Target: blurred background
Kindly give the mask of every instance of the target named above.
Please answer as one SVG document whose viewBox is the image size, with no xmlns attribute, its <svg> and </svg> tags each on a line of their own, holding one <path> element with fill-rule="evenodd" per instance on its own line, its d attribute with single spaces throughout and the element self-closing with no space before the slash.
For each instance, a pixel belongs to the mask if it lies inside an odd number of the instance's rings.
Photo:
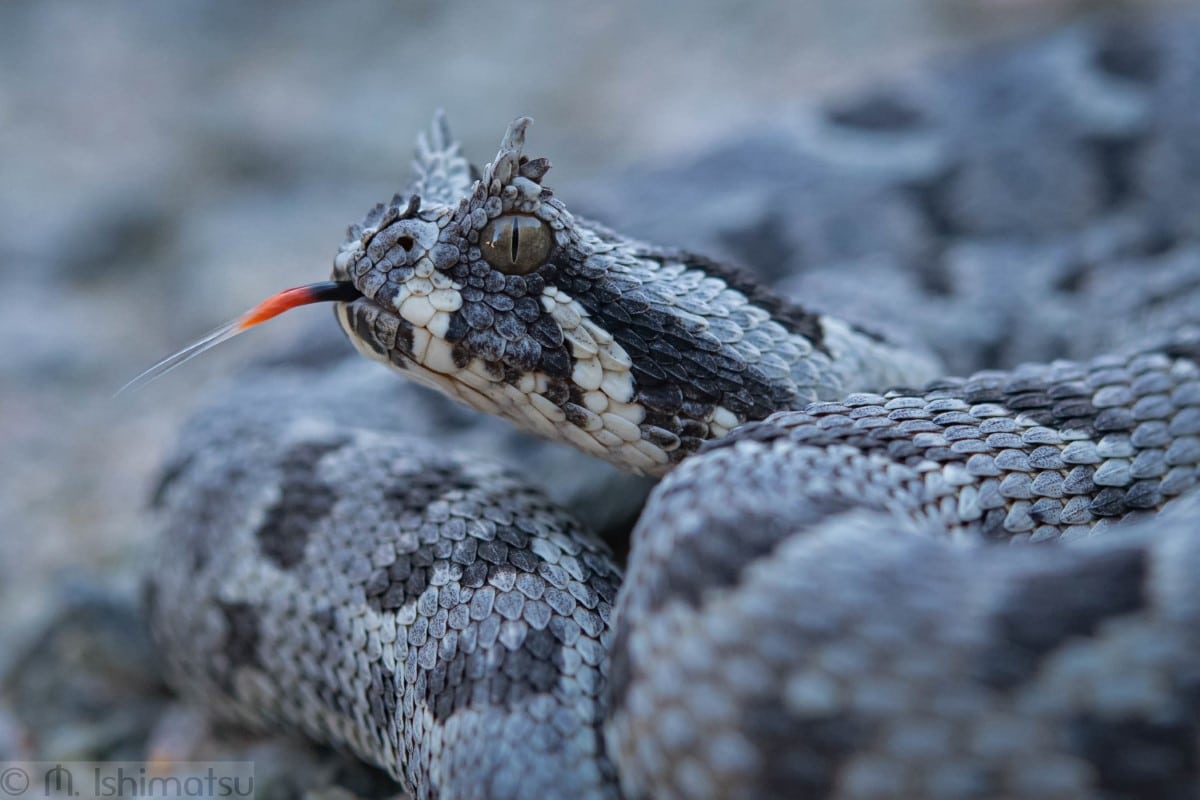
<svg viewBox="0 0 1200 800">
<path fill-rule="evenodd" d="M 8 0 L 0 5 L 0 387 L 0 677 L 64 592 L 84 591 L 98 579 L 131 590 L 148 533 L 142 513 L 154 472 L 182 419 L 250 357 L 296 334 L 305 317 L 327 319 L 328 309 L 304 309 L 197 361 L 139 393 L 112 400 L 113 391 L 145 366 L 280 288 L 324 278 L 347 225 L 402 187 L 415 133 L 443 106 L 472 161 L 489 161 L 508 121 L 520 114 L 536 117 L 529 150 L 555 163 L 549 184 L 570 204 L 571 192 L 643 164 L 685 159 L 726 138 L 766 124 L 782 126 L 809 101 L 879 79 L 892 79 L 946 54 L 984 47 L 1104 12 L 1139 13 L 1173 3 L 1030 0 L 793 0 L 785 3 L 639 2 L 584 3 L 400 2 L 69 2 Z M 0 754 L 4 753 L 5 709 L 0 700 Z"/>
</svg>

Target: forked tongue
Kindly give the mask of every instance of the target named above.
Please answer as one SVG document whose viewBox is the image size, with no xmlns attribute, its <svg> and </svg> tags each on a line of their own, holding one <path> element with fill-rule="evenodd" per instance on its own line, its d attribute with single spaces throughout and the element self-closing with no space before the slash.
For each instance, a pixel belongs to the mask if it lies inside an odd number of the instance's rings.
<svg viewBox="0 0 1200 800">
<path fill-rule="evenodd" d="M 182 349 L 158 362 L 121 387 L 114 396 L 137 390 L 195 357 L 253 327 L 296 307 L 321 302 L 349 302 L 362 296 L 350 281 L 326 281 L 287 289 L 268 298 L 237 318 L 215 329 Z"/>
</svg>

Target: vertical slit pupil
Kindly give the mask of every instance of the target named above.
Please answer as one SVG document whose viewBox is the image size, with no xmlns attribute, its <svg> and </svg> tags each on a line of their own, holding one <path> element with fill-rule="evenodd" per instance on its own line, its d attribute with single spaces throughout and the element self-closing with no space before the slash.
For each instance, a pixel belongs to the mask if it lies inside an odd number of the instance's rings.
<svg viewBox="0 0 1200 800">
<path fill-rule="evenodd" d="M 510 250 L 510 256 L 513 263 L 517 263 L 517 259 L 519 250 L 519 231 L 521 226 L 514 221 L 512 225 L 512 232 Z"/>
</svg>

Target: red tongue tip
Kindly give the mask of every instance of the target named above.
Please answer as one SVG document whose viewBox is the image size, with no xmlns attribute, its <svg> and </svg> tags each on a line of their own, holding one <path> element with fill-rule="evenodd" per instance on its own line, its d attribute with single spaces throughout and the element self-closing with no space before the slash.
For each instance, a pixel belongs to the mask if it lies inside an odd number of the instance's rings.
<svg viewBox="0 0 1200 800">
<path fill-rule="evenodd" d="M 243 331 L 299 306 L 320 302 L 335 301 L 350 301 L 362 295 L 350 283 L 329 281 L 310 284 L 284 290 L 266 299 L 245 313 L 237 322 L 237 331 Z"/>
<path fill-rule="evenodd" d="M 238 330 L 245 330 L 299 306 L 317 302 L 309 286 L 304 286 L 286 289 L 266 299 L 245 313 L 238 322 L 237 326 Z"/>
<path fill-rule="evenodd" d="M 335 301 L 350 302 L 363 296 L 349 281 L 330 281 L 310 284 L 285 290 L 268 298 L 238 318 L 212 331 L 181 350 L 160 361 L 130 381 L 115 394 L 119 395 L 141 387 L 206 351 L 246 330 L 296 307 L 313 303 Z"/>
</svg>

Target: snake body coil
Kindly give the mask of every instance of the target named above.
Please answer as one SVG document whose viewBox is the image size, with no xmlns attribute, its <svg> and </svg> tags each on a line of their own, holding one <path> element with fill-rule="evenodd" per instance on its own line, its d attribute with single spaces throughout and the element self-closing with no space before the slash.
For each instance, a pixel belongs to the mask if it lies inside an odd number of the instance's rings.
<svg viewBox="0 0 1200 800">
<path fill-rule="evenodd" d="M 936 357 L 776 295 L 742 273 L 698 256 L 653 247 L 573 216 L 542 182 L 550 164 L 523 155 L 527 119 L 512 123 L 492 164 L 474 172 L 439 118 L 419 144 L 412 187 L 353 227 L 335 259 L 333 279 L 352 282 L 362 297 L 337 305 L 337 318 L 357 350 L 462 403 L 632 472 L 663 476 L 636 525 L 624 578 L 608 546 L 526 480 L 560 456 L 528 443 L 515 471 L 456 451 L 467 440 L 453 412 L 349 364 L 294 365 L 193 421 L 159 490 L 163 540 L 151 579 L 151 616 L 177 686 L 218 713 L 257 726 L 294 728 L 381 765 L 417 797 L 1188 797 L 1200 789 L 1200 509 L 1200 371 L 1195 294 L 1200 253 L 1154 194 L 1199 120 L 1156 127 L 1154 98 L 1200 82 L 1194 50 L 1161 28 L 1141 32 L 1156 48 L 1151 77 L 1105 51 L 1113 42 L 1090 28 L 1045 46 L 1063 79 L 1030 83 L 1007 63 L 983 74 L 975 101 L 1007 82 L 1049 109 L 1071 108 L 1071 127 L 1014 134 L 1021 148 L 965 153 L 936 193 L 914 175 L 885 175 L 954 236 L 947 195 L 994 181 L 1049 164 L 1070 145 L 1141 152 L 1140 171 L 1098 170 L 1115 202 L 1087 214 L 1124 219 L 1117 238 L 1072 232 L 1069 245 L 1103 263 L 1135 258 L 1174 289 L 1145 302 L 1137 333 L 1102 356 L 942 379 Z M 896 107 L 876 102 L 832 120 L 868 131 L 895 123 Z M 440 431 L 438 445 L 409 434 Z"/>
</svg>

